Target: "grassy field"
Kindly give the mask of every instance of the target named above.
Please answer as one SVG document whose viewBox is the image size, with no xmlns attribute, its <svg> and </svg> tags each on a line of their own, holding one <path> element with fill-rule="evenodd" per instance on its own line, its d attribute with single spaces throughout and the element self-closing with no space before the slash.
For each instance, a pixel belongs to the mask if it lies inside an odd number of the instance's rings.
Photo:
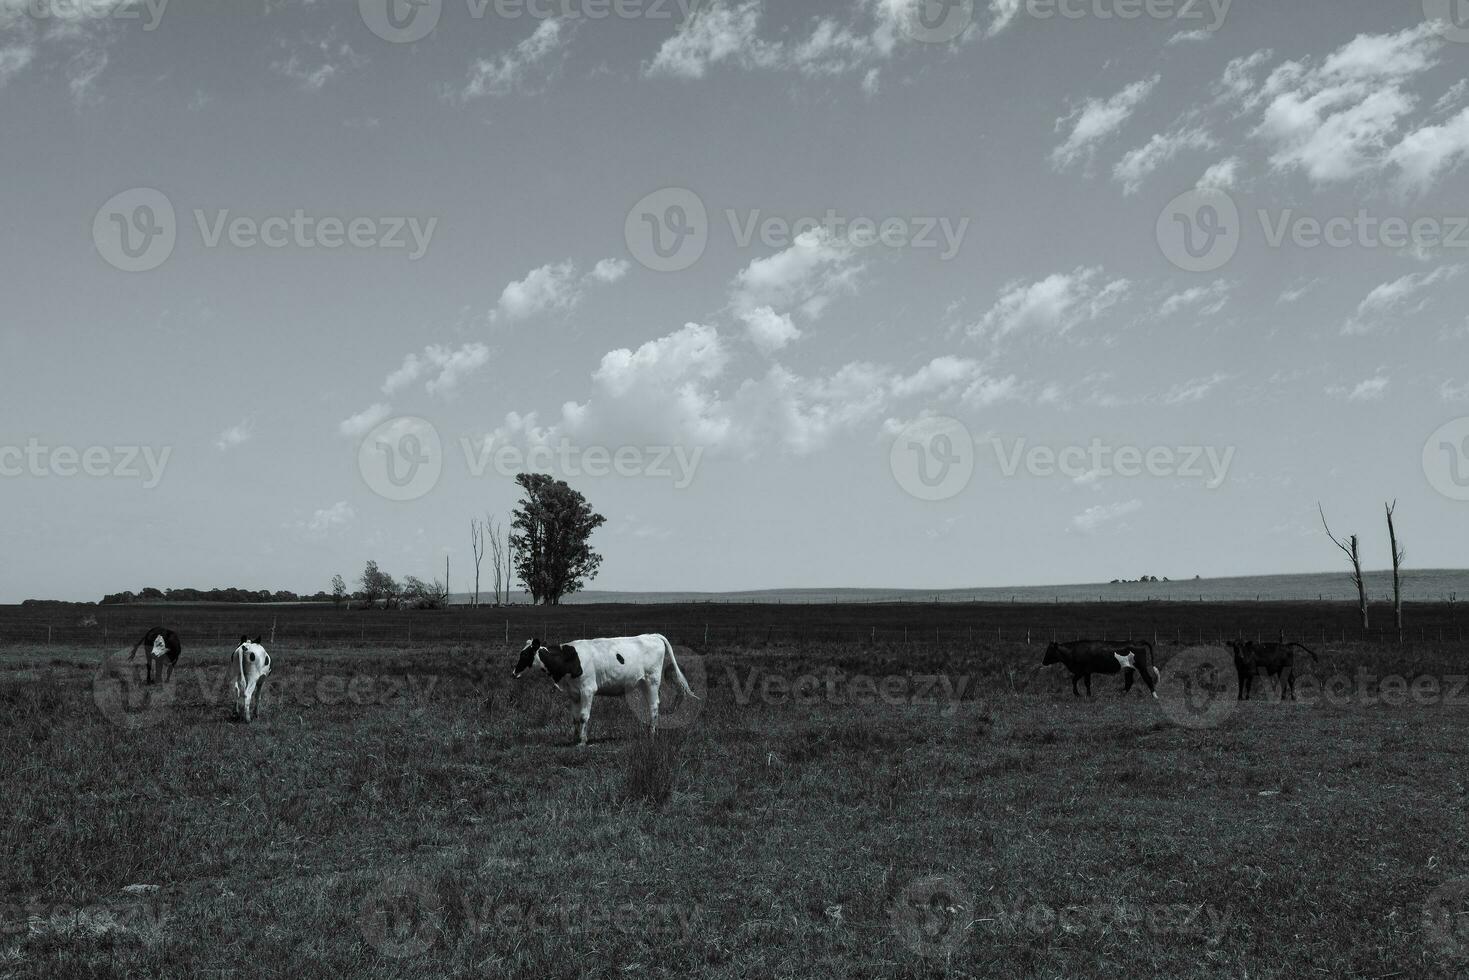
<svg viewBox="0 0 1469 980">
<path fill-rule="evenodd" d="M 1234 701 L 1234 678 L 1218 648 L 1166 640 L 1161 701 L 1103 678 L 1094 701 L 1076 701 L 1058 668 L 1036 671 L 1042 646 L 990 635 L 991 620 L 949 621 L 950 639 L 856 643 L 820 638 L 816 621 L 842 627 L 841 610 L 812 615 L 808 640 L 767 642 L 757 634 L 771 614 L 748 611 L 745 636 L 680 647 L 680 662 L 706 700 L 665 703 L 665 730 L 654 740 L 642 734 L 635 704 L 602 698 L 593 714 L 593 745 L 575 750 L 567 705 L 542 677 L 510 681 L 514 653 L 497 638 L 474 643 L 278 645 L 261 719 L 249 727 L 231 721 L 222 655 L 188 646 L 171 687 L 143 697 L 125 663 L 98 668 L 106 648 L 50 644 L 0 646 L 0 842 L 5 852 L 0 977 L 254 976 L 413 978 L 448 976 L 1247 978 L 1460 976 L 1469 965 L 1469 787 L 1463 756 L 1469 697 L 1457 676 L 1469 671 L 1458 643 L 1328 644 L 1295 703 Z M 553 625 L 558 639 L 600 616 L 580 609 Z M 1206 606 L 1193 616 L 1227 621 L 1231 611 Z M 887 610 L 890 625 L 926 612 Z M 680 626 L 696 633 L 699 609 Z"/>
</svg>

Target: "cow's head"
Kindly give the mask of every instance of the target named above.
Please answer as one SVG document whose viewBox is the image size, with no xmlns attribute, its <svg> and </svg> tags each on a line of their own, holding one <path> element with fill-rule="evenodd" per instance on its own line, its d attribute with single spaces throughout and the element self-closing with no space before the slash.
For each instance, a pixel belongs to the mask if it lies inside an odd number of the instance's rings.
<svg viewBox="0 0 1469 980">
<path fill-rule="evenodd" d="M 1055 642 L 1051 642 L 1048 646 L 1043 658 L 1042 665 L 1045 666 L 1061 662 L 1061 652 L 1059 644 Z"/>
<path fill-rule="evenodd" d="M 538 638 L 531 638 L 520 653 L 513 675 L 515 679 L 519 678 L 535 664 L 537 656 L 545 649 L 545 644 Z"/>
<path fill-rule="evenodd" d="M 164 636 L 160 635 L 154 639 L 151 651 L 151 656 L 155 659 L 164 657 L 167 653 L 167 644 Z"/>
</svg>

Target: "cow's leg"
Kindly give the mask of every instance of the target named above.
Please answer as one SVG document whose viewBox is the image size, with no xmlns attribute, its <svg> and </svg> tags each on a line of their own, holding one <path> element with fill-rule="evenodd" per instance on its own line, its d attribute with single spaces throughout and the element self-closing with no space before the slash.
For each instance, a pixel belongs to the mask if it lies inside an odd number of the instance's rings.
<svg viewBox="0 0 1469 980">
<path fill-rule="evenodd" d="M 1093 697 L 1091 682 L 1091 674 L 1084 674 L 1084 679 L 1087 692 L 1087 697 L 1089 698 Z"/>
<path fill-rule="evenodd" d="M 170 661 L 167 670 L 167 677 L 164 683 L 171 683 L 172 675 L 174 671 L 175 665 L 174 661 Z"/>
<path fill-rule="evenodd" d="M 1130 669 L 1123 670 L 1124 678 L 1124 683 L 1123 694 L 1129 693 L 1134 682 L 1136 672 Z"/>
<path fill-rule="evenodd" d="M 1152 674 L 1152 670 L 1151 665 L 1144 664 L 1140 668 L 1142 677 L 1150 692 L 1155 699 L 1157 698 L 1156 687 L 1156 683 Z"/>
<path fill-rule="evenodd" d="M 265 686 L 265 678 L 261 677 L 257 682 L 254 693 L 254 715 L 258 718 L 262 705 L 263 693 Z"/>
<path fill-rule="evenodd" d="M 660 698 L 660 684 L 658 679 L 650 679 L 643 682 L 644 689 L 648 704 L 651 734 L 656 734 L 658 729 Z"/>
<path fill-rule="evenodd" d="M 589 698 L 579 704 L 578 709 L 577 740 L 577 745 L 584 748 L 588 745 L 589 722 L 592 704 L 592 700 Z"/>
<path fill-rule="evenodd" d="M 152 669 L 153 665 L 153 661 L 151 656 L 145 656 L 146 676 L 146 683 L 150 686 L 153 682 L 153 673 Z"/>
<path fill-rule="evenodd" d="M 1078 682 L 1082 676 L 1078 674 L 1073 674 L 1073 692 L 1076 697 L 1080 697 L 1081 695 L 1078 686 Z"/>
</svg>

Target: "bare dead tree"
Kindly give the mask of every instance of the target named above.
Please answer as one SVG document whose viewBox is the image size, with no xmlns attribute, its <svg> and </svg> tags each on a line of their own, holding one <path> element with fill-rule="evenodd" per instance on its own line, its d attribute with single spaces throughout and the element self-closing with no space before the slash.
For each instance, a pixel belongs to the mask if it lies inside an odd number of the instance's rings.
<svg viewBox="0 0 1469 980">
<path fill-rule="evenodd" d="M 1369 616 L 1368 601 L 1361 567 L 1360 546 L 1358 535 L 1353 534 L 1344 541 L 1338 538 L 1331 532 L 1322 507 L 1318 501 L 1318 507 L 1325 531 L 1334 543 L 1350 559 L 1353 569 L 1352 580 L 1358 591 L 1360 613 L 1363 629 L 1369 628 Z"/>
<path fill-rule="evenodd" d="M 1406 556 L 1406 551 L 1400 547 L 1396 536 L 1394 519 L 1397 503 L 1395 499 L 1391 504 L 1385 505 L 1386 516 L 1389 533 L 1392 556 L 1394 599 L 1394 609 L 1396 625 L 1400 631 L 1403 627 L 1403 618 L 1401 576 L 1401 565 Z"/>
<path fill-rule="evenodd" d="M 494 583 L 495 603 L 497 607 L 508 601 L 508 582 L 505 576 L 505 568 L 504 553 L 505 545 L 501 538 L 500 529 L 493 517 L 488 517 L 485 526 L 488 532 L 494 573 Z M 502 601 L 502 588 L 505 593 Z"/>
<path fill-rule="evenodd" d="M 471 542 L 474 561 L 474 595 L 471 607 L 479 607 L 481 566 L 486 548 L 486 530 L 484 522 L 476 518 L 471 518 Z"/>
</svg>

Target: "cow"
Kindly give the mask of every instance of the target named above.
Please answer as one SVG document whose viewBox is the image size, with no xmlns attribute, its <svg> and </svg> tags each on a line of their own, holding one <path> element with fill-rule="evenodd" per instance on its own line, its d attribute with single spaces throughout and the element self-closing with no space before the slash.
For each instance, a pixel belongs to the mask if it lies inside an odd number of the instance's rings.
<svg viewBox="0 0 1469 980">
<path fill-rule="evenodd" d="M 231 667 L 236 716 L 246 724 L 258 716 L 265 678 L 271 673 L 271 658 L 258 637 L 253 640 L 246 636 L 241 636 L 240 644 L 233 653 Z"/>
<path fill-rule="evenodd" d="M 139 649 L 145 650 L 145 660 L 147 668 L 147 683 L 152 685 L 154 664 L 158 665 L 159 683 L 170 683 L 173 672 L 181 653 L 181 642 L 178 634 L 170 629 L 157 627 L 150 630 L 131 650 L 128 660 L 133 661 Z M 167 658 L 167 676 L 165 680 L 163 661 Z"/>
<path fill-rule="evenodd" d="M 1078 681 L 1085 681 L 1088 697 L 1092 696 L 1091 685 L 1091 674 L 1111 674 L 1124 673 L 1124 693 L 1130 691 L 1135 675 L 1140 675 L 1148 687 L 1154 699 L 1158 698 L 1155 683 L 1161 678 L 1157 668 L 1153 663 L 1152 645 L 1146 641 L 1094 641 L 1082 640 L 1065 643 L 1050 643 L 1043 658 L 1042 667 L 1060 663 L 1065 665 L 1071 673 L 1074 694 L 1079 697 Z"/>
<path fill-rule="evenodd" d="M 656 733 L 658 723 L 659 691 L 666 665 L 672 667 L 674 679 L 684 694 L 699 701 L 677 663 L 671 643 L 661 634 L 646 634 L 634 637 L 577 640 L 552 646 L 537 638 L 530 639 L 520 653 L 513 677 L 517 680 L 533 667 L 539 667 L 571 700 L 574 712 L 575 744 L 583 748 L 587 746 L 590 714 L 596 695 L 626 695 L 639 688 L 647 699 L 651 730 Z"/>
<path fill-rule="evenodd" d="M 1238 678 L 1237 700 L 1249 700 L 1258 674 L 1263 669 L 1280 692 L 1280 700 L 1286 700 L 1287 693 L 1295 701 L 1295 652 L 1297 648 L 1307 653 L 1313 661 L 1319 663 L 1319 659 L 1313 651 L 1298 642 L 1256 641 L 1227 641 L 1233 655 Z"/>
</svg>

